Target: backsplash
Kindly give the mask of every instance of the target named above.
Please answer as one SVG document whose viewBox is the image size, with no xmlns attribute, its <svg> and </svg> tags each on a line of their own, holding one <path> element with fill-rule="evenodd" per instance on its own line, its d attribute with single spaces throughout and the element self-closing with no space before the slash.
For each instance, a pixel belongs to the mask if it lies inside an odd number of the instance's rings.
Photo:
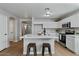
<svg viewBox="0 0 79 59">
<path fill-rule="evenodd" d="M 70 31 L 68 32 L 76 31 L 74 28 L 70 29 L 69 29 L 65 28 L 67 29 L 58 29 L 58 31 L 56 32 L 60 33 L 64 33 Z"/>
<path fill-rule="evenodd" d="M 79 34 L 79 28 L 78 28 L 76 29 L 75 30 L 75 34 Z"/>
</svg>

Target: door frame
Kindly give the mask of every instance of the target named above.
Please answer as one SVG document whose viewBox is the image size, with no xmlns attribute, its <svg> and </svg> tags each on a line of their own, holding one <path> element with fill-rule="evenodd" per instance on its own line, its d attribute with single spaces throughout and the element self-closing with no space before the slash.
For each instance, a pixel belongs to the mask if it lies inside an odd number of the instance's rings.
<svg viewBox="0 0 79 59">
<path fill-rule="evenodd" d="M 9 21 L 8 25 L 9 35 L 9 41 L 13 41 L 14 43 L 15 41 L 15 18 L 13 17 L 9 17 Z M 13 22 L 13 33 L 12 31 L 13 36 L 12 40 L 10 40 L 11 39 L 10 34 L 11 34 L 10 31 L 10 23 L 11 19 Z"/>
</svg>

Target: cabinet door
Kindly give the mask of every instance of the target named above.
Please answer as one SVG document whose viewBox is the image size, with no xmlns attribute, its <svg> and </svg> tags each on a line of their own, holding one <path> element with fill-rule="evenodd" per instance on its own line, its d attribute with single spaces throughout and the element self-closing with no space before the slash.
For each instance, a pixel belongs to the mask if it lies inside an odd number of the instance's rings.
<svg viewBox="0 0 79 59">
<path fill-rule="evenodd" d="M 71 50 L 74 51 L 75 51 L 75 38 L 72 37 L 70 40 L 71 40 Z"/>
<path fill-rule="evenodd" d="M 66 47 L 70 49 L 71 49 L 71 43 L 70 38 L 66 38 Z"/>
<path fill-rule="evenodd" d="M 75 51 L 75 38 L 73 37 L 66 37 L 66 44 L 67 48 L 68 48 L 73 51 Z"/>
<path fill-rule="evenodd" d="M 76 36 L 75 45 L 75 50 L 79 55 L 79 36 Z"/>
</svg>

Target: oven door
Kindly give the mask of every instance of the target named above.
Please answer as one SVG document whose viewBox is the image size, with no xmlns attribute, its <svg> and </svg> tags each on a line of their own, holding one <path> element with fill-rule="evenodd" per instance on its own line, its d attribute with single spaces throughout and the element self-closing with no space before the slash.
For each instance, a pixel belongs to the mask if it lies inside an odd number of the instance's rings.
<svg viewBox="0 0 79 59">
<path fill-rule="evenodd" d="M 66 44 L 66 35 L 64 34 L 60 34 L 59 37 L 59 41 L 65 44 Z"/>
<path fill-rule="evenodd" d="M 62 43 L 66 44 L 66 36 L 67 35 L 63 34 L 61 40 Z"/>
<path fill-rule="evenodd" d="M 62 35 L 63 34 L 59 34 L 59 41 L 61 41 Z"/>
</svg>

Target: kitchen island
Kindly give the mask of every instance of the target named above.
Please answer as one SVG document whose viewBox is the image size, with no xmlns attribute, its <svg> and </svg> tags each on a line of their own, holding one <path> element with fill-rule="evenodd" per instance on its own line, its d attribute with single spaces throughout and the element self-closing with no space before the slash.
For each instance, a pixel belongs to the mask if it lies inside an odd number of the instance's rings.
<svg viewBox="0 0 79 59">
<path fill-rule="evenodd" d="M 50 35 L 33 35 L 29 34 L 31 35 L 25 35 L 21 38 L 25 38 L 23 40 L 23 54 L 26 55 L 27 53 L 27 47 L 29 43 L 36 43 L 37 53 L 37 54 L 41 54 L 42 52 L 42 44 L 45 43 L 49 43 L 51 46 L 52 55 L 55 51 L 54 50 L 54 43 L 55 39 L 58 39 L 58 37 L 54 37 Z M 47 50 L 46 48 L 45 53 L 47 53 L 48 49 Z M 31 54 L 32 52 L 34 50 L 31 50 Z"/>
</svg>

